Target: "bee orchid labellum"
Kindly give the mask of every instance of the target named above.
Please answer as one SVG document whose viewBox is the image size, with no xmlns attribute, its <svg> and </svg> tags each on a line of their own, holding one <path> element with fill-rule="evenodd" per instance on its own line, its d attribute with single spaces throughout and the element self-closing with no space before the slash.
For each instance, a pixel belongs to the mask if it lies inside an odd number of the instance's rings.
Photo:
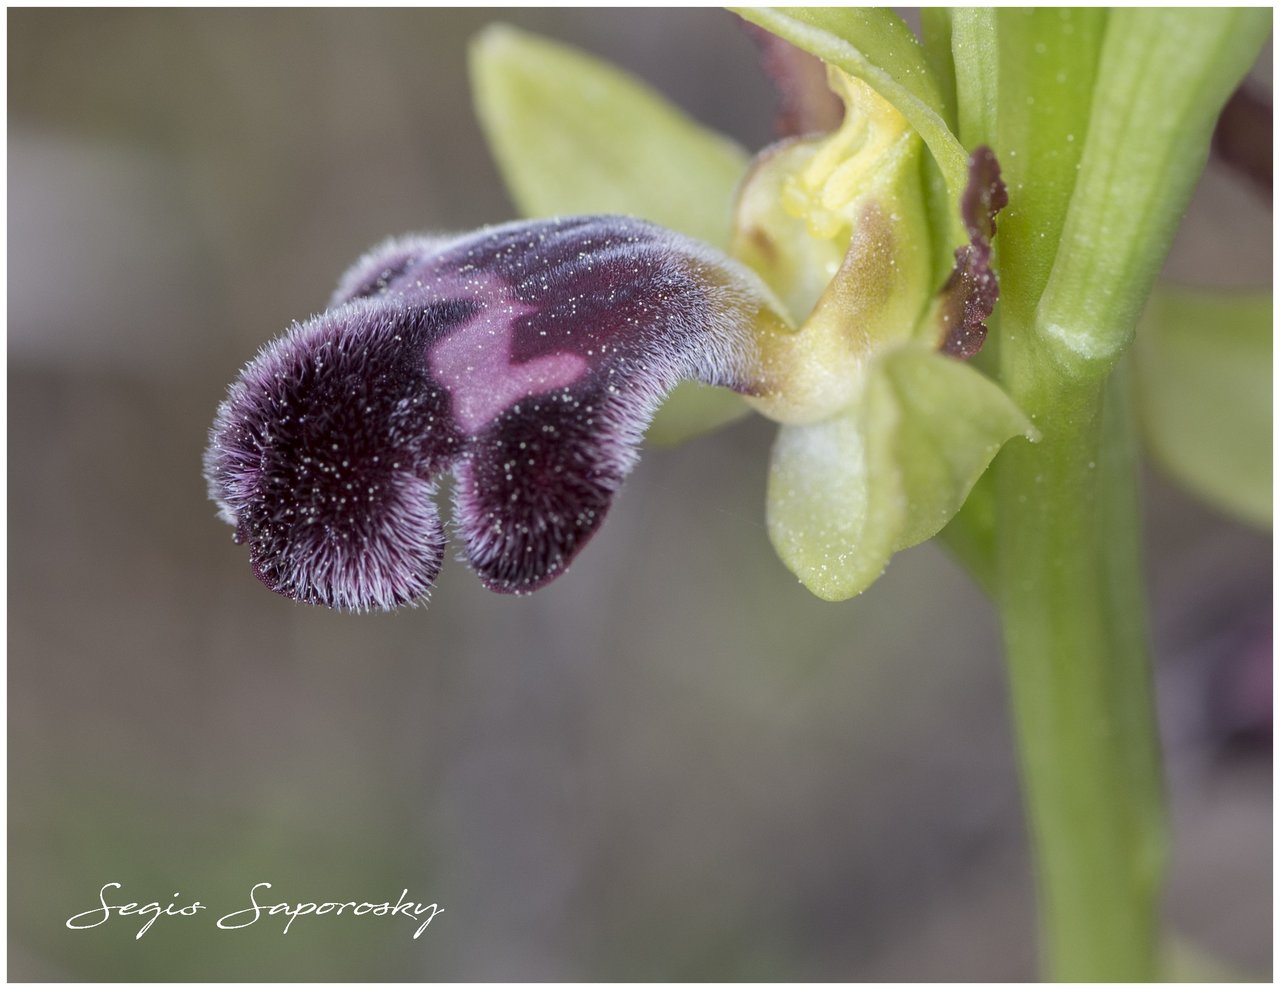
<svg viewBox="0 0 1280 990">
<path fill-rule="evenodd" d="M 329 308 L 270 343 L 243 371 L 218 411 L 204 463 L 210 494 L 249 551 L 254 571 L 270 589 L 297 600 L 351 610 L 388 609 L 425 598 L 441 566 L 446 540 L 433 497 L 444 472 L 455 476 L 453 519 L 469 563 L 492 591 L 529 593 L 563 572 L 602 521 L 613 496 L 634 464 L 645 428 L 668 391 L 685 378 L 760 396 L 772 387 L 758 356 L 758 339 L 789 330 L 765 286 L 750 271 L 692 240 L 646 222 L 615 215 L 511 223 L 455 238 L 408 237 L 389 242 L 364 257 L 343 278 Z"/>
</svg>

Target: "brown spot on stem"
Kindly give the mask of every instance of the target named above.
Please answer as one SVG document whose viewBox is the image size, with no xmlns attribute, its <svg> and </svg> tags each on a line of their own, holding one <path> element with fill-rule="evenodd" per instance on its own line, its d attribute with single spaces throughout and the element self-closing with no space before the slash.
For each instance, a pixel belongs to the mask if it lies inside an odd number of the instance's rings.
<svg viewBox="0 0 1280 990">
<path fill-rule="evenodd" d="M 1001 178 L 998 160 L 990 147 L 982 146 L 974 151 L 969 160 L 970 177 L 960 203 L 961 213 L 971 242 L 956 249 L 954 269 L 939 295 L 937 313 L 939 327 L 940 351 L 962 360 L 971 358 L 981 349 L 987 333 L 986 320 L 992 313 L 999 294 L 998 282 L 991 268 L 992 240 L 996 233 L 996 214 L 1008 204 L 1007 190 Z"/>
</svg>

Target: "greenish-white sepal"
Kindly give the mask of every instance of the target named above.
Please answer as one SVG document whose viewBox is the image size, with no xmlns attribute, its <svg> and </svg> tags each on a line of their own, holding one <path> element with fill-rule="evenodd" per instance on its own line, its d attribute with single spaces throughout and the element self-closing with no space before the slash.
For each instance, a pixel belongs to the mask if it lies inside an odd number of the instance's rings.
<svg viewBox="0 0 1280 990">
<path fill-rule="evenodd" d="M 960 509 L 968 494 L 1003 445 L 1018 435 L 1034 438 L 1032 425 L 1001 389 L 970 366 L 922 346 L 906 345 L 881 355 L 870 367 L 858 403 L 821 423 L 782 426 L 774 448 L 768 488 L 767 518 L 770 536 L 781 559 L 815 595 L 828 600 L 842 600 L 861 593 L 880 576 L 893 553 L 932 538 Z"/>
<path fill-rule="evenodd" d="M 746 169 L 749 156 L 734 142 L 698 124 L 645 84 L 610 65 L 578 51 L 504 25 L 492 25 L 476 37 L 470 49 L 470 68 L 477 114 L 504 179 L 519 209 L 528 217 L 617 212 L 647 219 L 724 249 L 728 244 L 735 190 Z"/>
</svg>

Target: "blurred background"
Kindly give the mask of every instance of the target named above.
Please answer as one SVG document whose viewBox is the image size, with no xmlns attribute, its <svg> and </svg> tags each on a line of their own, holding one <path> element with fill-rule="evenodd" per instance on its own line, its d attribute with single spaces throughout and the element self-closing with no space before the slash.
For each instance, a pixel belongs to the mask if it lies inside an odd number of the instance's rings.
<svg viewBox="0 0 1280 990">
<path fill-rule="evenodd" d="M 388 233 L 469 228 L 513 215 L 470 110 L 466 42 L 483 24 L 502 19 L 580 46 L 640 75 L 703 122 L 756 149 L 771 140 L 774 100 L 751 41 L 731 14 L 712 11 L 163 11 L 13 10 L 9 15 L 9 978 L 16 980 L 616 979 L 1007 980 L 1034 976 L 1034 904 L 993 612 L 960 569 L 931 544 L 900 555 L 868 594 L 836 606 L 809 597 L 772 554 L 762 520 L 770 425 L 755 418 L 673 450 L 649 450 L 599 534 L 566 577 L 527 600 L 489 595 L 461 565 L 447 564 L 429 608 L 354 618 L 293 604 L 260 586 L 206 497 L 199 464 L 214 410 L 231 379 L 264 341 L 322 307 L 339 272 Z M 1150 582 L 1175 844 L 1167 916 L 1184 945 L 1259 979 L 1271 968 L 1271 552 L 1269 535 L 1226 520 L 1148 472 L 1146 489 Z M 1171 258 L 1169 275 L 1199 284 L 1269 285 L 1272 271 L 1270 201 L 1211 165 Z M 273 883 L 267 901 L 420 899 L 446 908 L 420 940 L 399 919 L 301 919 L 285 937 L 276 918 L 235 933 L 214 928 L 261 880 Z M 129 900 L 210 904 L 197 920 L 161 918 L 141 941 L 124 921 L 77 933 L 63 926 L 115 880 Z M 1269 93 L 1270 59 L 1255 75 Z"/>
</svg>

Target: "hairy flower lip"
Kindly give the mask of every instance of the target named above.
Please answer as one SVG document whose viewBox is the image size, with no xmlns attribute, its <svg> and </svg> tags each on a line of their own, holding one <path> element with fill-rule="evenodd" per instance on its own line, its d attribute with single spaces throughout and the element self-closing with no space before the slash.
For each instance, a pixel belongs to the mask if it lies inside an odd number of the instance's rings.
<svg viewBox="0 0 1280 990">
<path fill-rule="evenodd" d="M 466 312 L 447 303 L 418 312 L 401 326 L 389 323 L 372 302 L 360 300 L 337 307 L 294 327 L 269 345 L 246 367 L 219 409 L 205 457 L 205 474 L 222 518 L 235 526 L 235 540 L 248 544 L 254 573 L 272 590 L 298 600 L 347 608 L 392 607 L 422 596 L 440 568 L 445 540 L 431 500 L 435 488 L 430 479 L 448 448 L 457 446 L 458 437 L 438 434 L 436 451 L 425 451 L 412 441 L 416 427 L 440 415 L 442 395 L 418 390 L 413 364 L 399 359 L 409 346 Z"/>
<path fill-rule="evenodd" d="M 612 215 L 507 224 L 452 238 L 405 237 L 389 241 L 360 259 L 341 280 L 332 306 L 269 344 L 243 371 L 218 412 L 204 462 L 210 493 L 249 550 L 255 573 L 270 589 L 293 598 L 345 609 L 393 608 L 425 597 L 441 566 L 445 535 L 432 497 L 441 474 L 454 472 L 453 520 L 468 561 L 489 589 L 522 595 L 562 573 L 600 524 L 618 487 L 634 465 L 645 426 L 667 392 L 684 378 L 758 394 L 773 388 L 757 357 L 755 332 L 785 327 L 767 290 L 749 273 L 696 242 L 640 220 Z"/>
</svg>

